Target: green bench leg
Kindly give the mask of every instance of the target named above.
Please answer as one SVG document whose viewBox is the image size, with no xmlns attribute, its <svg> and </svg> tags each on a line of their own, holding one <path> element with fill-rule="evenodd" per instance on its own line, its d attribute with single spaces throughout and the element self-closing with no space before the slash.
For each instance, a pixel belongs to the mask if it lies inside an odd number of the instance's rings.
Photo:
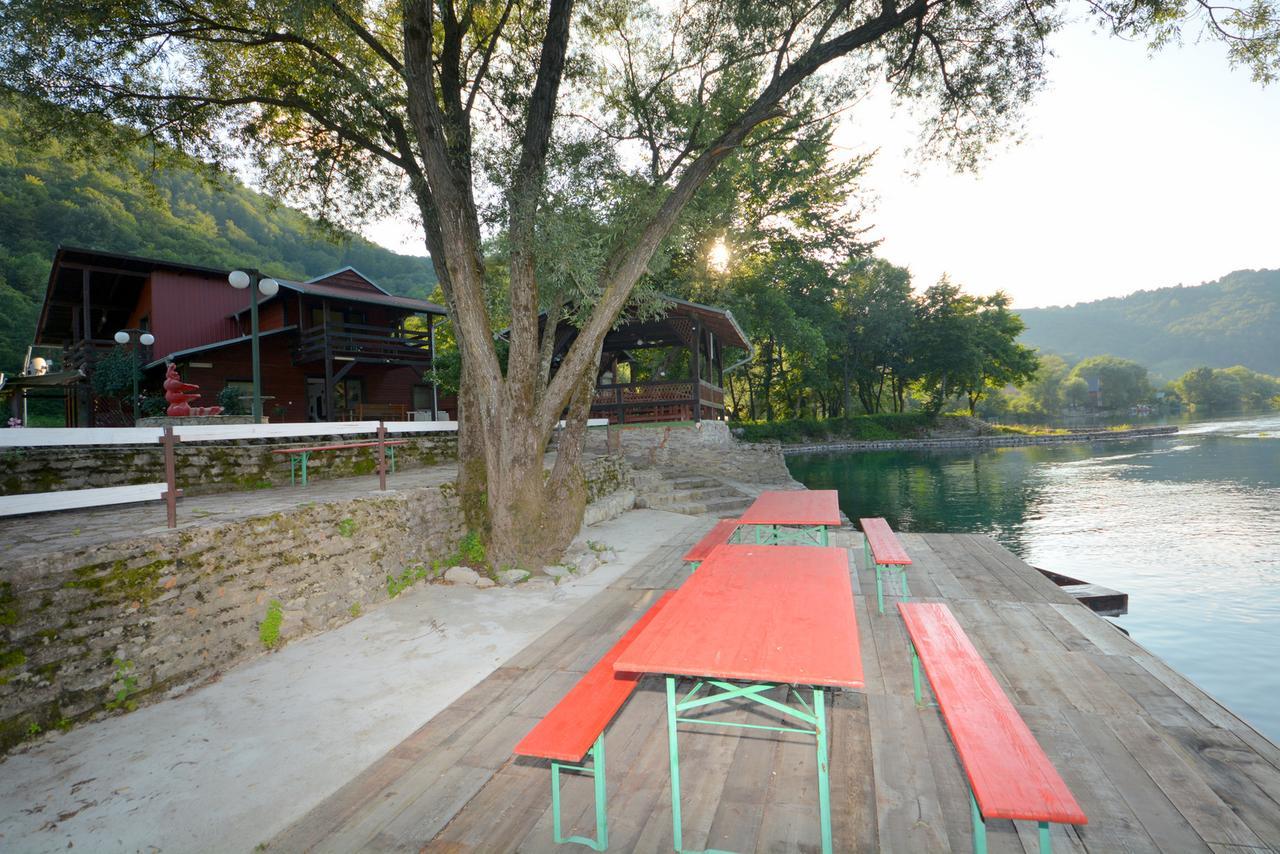
<svg viewBox="0 0 1280 854">
<path fill-rule="evenodd" d="M 608 844 L 604 735 L 602 731 L 588 755 L 592 758 L 592 767 L 576 766 L 552 761 L 552 791 L 553 837 L 556 844 L 573 843 L 582 844 L 596 851 L 605 851 Z M 596 839 L 579 836 L 564 837 L 562 833 L 560 799 L 559 774 L 561 770 L 573 771 L 591 775 L 594 779 L 596 823 Z"/>
<path fill-rule="evenodd" d="M 976 802 L 976 800 L 971 790 L 971 805 L 973 824 L 973 840 L 974 854 L 987 854 L 988 849 L 987 846 L 985 822 Z"/>
<path fill-rule="evenodd" d="M 296 485 L 296 454 L 289 454 L 288 459 L 290 466 L 290 480 L 291 486 Z"/>
<path fill-rule="evenodd" d="M 388 446 L 386 449 L 389 454 L 390 464 L 390 471 L 393 475 L 396 471 L 396 460 L 395 458 L 396 450 L 395 446 Z"/>
<path fill-rule="evenodd" d="M 913 642 L 911 644 L 914 696 L 917 707 L 923 706 L 922 682 L 920 660 Z"/>
<path fill-rule="evenodd" d="M 308 470 L 309 452 L 303 451 L 301 454 L 301 478 L 302 486 L 306 487 L 308 483 Z"/>
</svg>

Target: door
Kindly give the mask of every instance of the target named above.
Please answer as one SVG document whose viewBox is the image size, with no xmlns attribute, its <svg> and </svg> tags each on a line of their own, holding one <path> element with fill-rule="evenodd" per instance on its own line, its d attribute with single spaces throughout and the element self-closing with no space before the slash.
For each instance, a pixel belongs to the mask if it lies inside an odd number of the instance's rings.
<svg viewBox="0 0 1280 854">
<path fill-rule="evenodd" d="M 310 421 L 329 421 L 325 408 L 325 383 L 323 379 L 317 379 L 307 378 L 306 383 L 306 390 L 308 405 L 308 416 Z"/>
</svg>

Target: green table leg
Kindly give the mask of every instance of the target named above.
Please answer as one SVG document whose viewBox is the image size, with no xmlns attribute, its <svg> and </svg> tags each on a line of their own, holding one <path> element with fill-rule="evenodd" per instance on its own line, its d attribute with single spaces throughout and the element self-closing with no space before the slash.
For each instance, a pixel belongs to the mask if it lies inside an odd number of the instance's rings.
<svg viewBox="0 0 1280 854">
<path fill-rule="evenodd" d="M 390 460 L 390 470 L 393 475 L 396 471 L 396 462 L 395 458 L 396 450 L 395 446 L 389 446 L 385 449 L 388 451 Z"/>
<path fill-rule="evenodd" d="M 1047 822 L 1038 822 L 1039 836 L 1040 854 L 1051 854 L 1051 844 L 1049 830 L 1049 826 Z"/>
<path fill-rule="evenodd" d="M 680 723 L 693 725 L 727 727 L 810 735 L 814 737 L 817 757 L 820 821 L 823 854 L 832 854 L 833 844 L 830 810 L 829 763 L 824 689 L 814 686 L 812 708 L 797 690 L 795 696 L 803 708 L 797 708 L 763 695 L 778 686 L 774 684 L 737 684 L 719 681 L 705 682 L 720 692 L 695 698 L 705 683 L 699 682 L 681 701 L 676 694 L 676 677 L 667 676 L 667 700 L 672 802 L 673 846 L 676 853 L 689 854 L 683 847 L 678 738 L 677 728 Z M 680 712 L 735 699 L 745 699 L 783 713 L 813 727 L 809 728 L 741 723 L 703 718 L 682 718 Z M 710 850 L 700 854 L 713 854 Z"/>
<path fill-rule="evenodd" d="M 301 476 L 302 486 L 306 487 L 308 483 L 308 468 L 309 452 L 304 450 L 301 454 Z"/>
<path fill-rule="evenodd" d="M 290 466 L 290 481 L 292 487 L 296 484 L 296 454 L 289 454 L 288 458 Z"/>
<path fill-rule="evenodd" d="M 681 810 L 680 801 L 680 784 L 676 702 L 675 677 L 669 676 L 666 678 L 667 692 L 668 726 L 670 761 L 673 837 L 673 847 L 676 852 L 683 851 Z"/>
<path fill-rule="evenodd" d="M 822 850 L 828 854 L 833 850 L 833 842 L 830 809 L 829 780 L 829 764 L 824 701 L 824 691 L 820 688 L 814 688 L 813 703 L 813 710 L 817 756 L 819 798 Z"/>
</svg>

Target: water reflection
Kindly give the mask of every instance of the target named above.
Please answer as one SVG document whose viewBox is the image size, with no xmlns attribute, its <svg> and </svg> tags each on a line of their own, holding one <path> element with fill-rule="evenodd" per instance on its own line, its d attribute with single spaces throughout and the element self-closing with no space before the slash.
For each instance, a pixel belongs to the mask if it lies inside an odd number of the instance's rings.
<svg viewBox="0 0 1280 854">
<path fill-rule="evenodd" d="M 810 487 L 839 489 L 842 510 L 851 517 L 882 515 L 898 530 L 987 533 L 1030 563 L 1129 592 L 1131 613 L 1120 621 L 1140 641 L 1272 737 L 1280 741 L 1280 711 L 1273 702 L 1279 696 L 1280 616 L 1280 416 L 1188 424 L 1173 438 L 1097 444 L 965 451 L 811 455 L 788 460 L 794 476 Z"/>
</svg>

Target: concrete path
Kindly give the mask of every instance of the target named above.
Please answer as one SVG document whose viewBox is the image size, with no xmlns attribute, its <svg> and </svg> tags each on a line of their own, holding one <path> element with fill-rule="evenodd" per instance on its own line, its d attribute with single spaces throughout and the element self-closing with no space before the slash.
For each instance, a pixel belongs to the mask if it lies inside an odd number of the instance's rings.
<svg viewBox="0 0 1280 854">
<path fill-rule="evenodd" d="M 480 589 L 421 584 L 380 608 L 337 629 L 293 644 L 228 672 L 219 681 L 180 697 L 52 737 L 0 763 L 0 851 L 43 852 L 77 850 L 134 852 L 249 851 L 284 828 L 356 775 L 519 651 L 666 542 L 706 520 L 651 510 L 638 510 L 585 530 L 581 535 L 615 548 L 619 560 L 553 588 Z"/>
</svg>

